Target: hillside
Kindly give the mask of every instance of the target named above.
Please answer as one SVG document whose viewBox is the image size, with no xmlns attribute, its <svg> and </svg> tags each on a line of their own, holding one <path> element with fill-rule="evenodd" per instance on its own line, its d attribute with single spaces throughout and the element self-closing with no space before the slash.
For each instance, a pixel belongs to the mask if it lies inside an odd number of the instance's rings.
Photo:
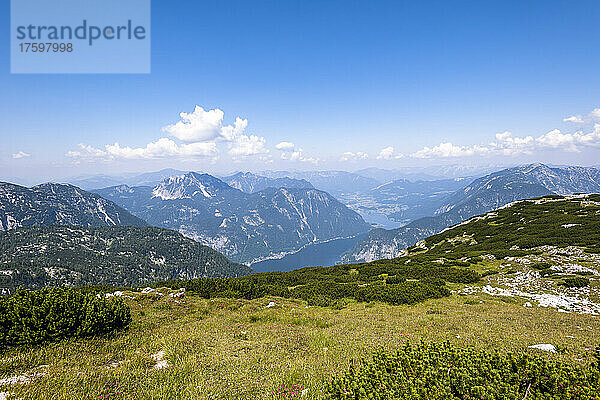
<svg viewBox="0 0 600 400">
<path fill-rule="evenodd" d="M 486 252 L 502 258 L 504 254 L 513 255 L 543 246 L 580 248 L 592 254 L 600 252 L 600 194 L 563 196 L 551 195 L 540 198 L 518 201 L 496 210 L 473 218 L 425 239 L 408 250 L 412 253 L 417 252 L 422 254 L 441 255 L 449 251 L 464 255 L 481 252 Z"/>
<path fill-rule="evenodd" d="M 346 207 L 326 192 L 308 188 L 270 188 L 254 193 L 247 193 L 231 187 L 221 180 L 206 174 L 189 173 L 184 175 L 168 178 L 153 187 L 137 187 L 119 186 L 96 191 L 102 196 L 113 201 L 153 225 L 172 229 L 211 247 L 238 262 L 248 263 L 298 250 L 308 244 L 336 238 L 353 236 L 367 231 L 369 227 L 359 215 Z"/>
<path fill-rule="evenodd" d="M 111 201 L 105 199 L 96 194 L 87 192 L 74 186 L 64 184 L 48 183 L 28 188 L 13 184 L 0 182 L 0 231 L 29 226 L 42 225 L 75 225 L 88 227 L 118 225 L 147 226 L 146 222 L 128 212 Z"/>
<path fill-rule="evenodd" d="M 568 312 L 600 314 L 600 287 L 597 282 L 600 274 L 600 194 L 591 195 L 552 196 L 515 202 L 503 208 L 478 216 L 423 240 L 403 251 L 398 258 L 389 261 L 381 260 L 371 263 L 383 267 L 390 262 L 394 265 L 425 265 L 433 263 L 452 266 L 468 265 L 486 277 L 487 285 L 461 288 L 461 294 L 471 294 L 481 292 L 493 295 L 524 298 L 542 307 L 552 307 Z"/>
<path fill-rule="evenodd" d="M 187 279 L 202 277 L 222 277 L 246 275 L 252 272 L 250 268 L 230 261 L 222 255 L 211 249 L 170 230 L 150 227 L 103 227 L 89 228 L 66 226 L 50 226 L 22 228 L 0 232 L 0 290 L 5 293 L 21 286 L 30 288 L 66 285 L 72 286 L 93 285 L 134 286 L 151 284 L 160 280 Z"/>
<path fill-rule="evenodd" d="M 448 196 L 434 212 L 434 216 L 416 220 L 406 226 L 392 230 L 374 230 L 362 240 L 358 242 L 354 248 L 343 257 L 346 262 L 369 261 L 382 258 L 393 258 L 400 254 L 403 249 L 414 244 L 418 241 L 438 232 L 445 228 L 459 223 L 476 215 L 484 213 L 518 200 L 551 194 L 600 193 L 600 170 L 593 168 L 573 167 L 551 168 L 541 164 L 532 164 L 499 171 L 475 180 L 470 184 Z"/>
</svg>

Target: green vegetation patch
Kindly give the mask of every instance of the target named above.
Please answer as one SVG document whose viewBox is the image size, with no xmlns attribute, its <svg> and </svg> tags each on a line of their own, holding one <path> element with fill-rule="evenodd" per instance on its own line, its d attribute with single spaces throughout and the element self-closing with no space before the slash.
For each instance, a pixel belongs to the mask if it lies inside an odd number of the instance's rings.
<svg viewBox="0 0 600 400">
<path fill-rule="evenodd" d="M 576 276 L 578 277 L 573 277 L 565 278 L 560 284 L 567 287 L 572 288 L 579 288 L 584 287 L 589 285 L 590 283 L 589 279 L 586 278 L 582 276 Z"/>
<path fill-rule="evenodd" d="M 205 298 L 215 298 L 219 297 L 252 299 L 268 296 L 303 299 L 310 305 L 321 306 L 343 307 L 342 299 L 351 299 L 362 302 L 379 301 L 394 305 L 403 304 L 412 304 L 429 299 L 449 296 L 450 292 L 446 286 L 446 282 L 455 282 L 472 283 L 479 281 L 480 275 L 473 270 L 434 263 L 423 263 L 401 264 L 394 260 L 381 260 L 371 263 L 340 265 L 329 267 L 309 267 L 291 271 L 260 273 L 237 278 L 206 279 L 197 279 L 182 281 L 161 282 L 156 285 L 176 289 L 182 287 Z"/>
<path fill-rule="evenodd" d="M 413 400 L 456 399 L 530 399 L 561 399 L 598 400 L 600 391 L 600 370 L 597 364 L 581 367 L 526 354 L 500 353 L 490 353 L 469 347 L 460 347 L 447 343 L 424 343 L 414 346 L 407 344 L 395 353 L 376 351 L 370 361 L 364 360 L 351 366 L 345 374 L 332 380 L 326 390 L 328 399 L 409 399 Z"/>
<path fill-rule="evenodd" d="M 130 307 L 120 298 L 109 298 L 93 293 L 84 293 L 76 289 L 57 288 L 34 291 L 19 290 L 13 295 L 0 298 L 0 348 L 12 346 L 31 345 L 73 337 L 85 337 L 105 334 L 125 327 L 131 322 Z"/>
<path fill-rule="evenodd" d="M 0 276 L 0 287 L 12 293 L 20 286 L 34 289 L 64 285 L 73 286 L 95 285 L 116 286 L 131 286 L 148 285 L 160 280 L 183 279 L 201 276 L 214 277 L 242 276 L 253 272 L 249 267 L 232 262 L 214 250 L 171 230 L 151 227 L 114 226 L 89 228 L 69 226 L 37 226 L 0 232 Z"/>
</svg>

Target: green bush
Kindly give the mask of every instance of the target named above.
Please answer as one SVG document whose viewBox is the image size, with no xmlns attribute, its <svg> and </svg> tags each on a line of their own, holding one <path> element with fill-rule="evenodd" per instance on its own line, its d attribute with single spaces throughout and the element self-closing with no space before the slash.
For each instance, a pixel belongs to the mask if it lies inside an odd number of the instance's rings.
<svg viewBox="0 0 600 400">
<path fill-rule="evenodd" d="M 181 281 L 160 282 L 155 285 L 177 289 L 182 287 L 205 298 L 223 297 L 251 299 L 269 296 L 304 299 L 310 305 L 339 307 L 340 299 L 353 299 L 359 301 L 380 301 L 392 304 L 410 304 L 432 298 L 437 298 L 450 295 L 450 291 L 446 288 L 446 282 L 461 283 L 474 283 L 480 280 L 480 275 L 471 269 L 446 265 L 425 258 L 409 264 L 396 260 L 379 260 L 374 262 L 326 267 L 308 267 L 290 271 L 258 273 L 238 278 L 204 278 Z"/>
<path fill-rule="evenodd" d="M 570 365 L 557 361 L 549 361 L 542 357 L 527 354 L 491 353 L 468 347 L 462 348 L 448 343 L 432 344 L 422 343 L 416 346 L 406 345 L 395 353 L 391 354 L 380 350 L 373 354 L 372 360 L 353 363 L 345 375 L 333 378 L 326 388 L 326 399 L 351 399 L 355 400 L 370 399 L 450 400 L 455 399 L 475 399 L 494 400 L 498 399 L 559 400 L 575 399 L 582 400 L 598 400 L 600 391 L 600 370 L 593 365 L 583 367 Z"/>
<path fill-rule="evenodd" d="M 402 283 L 406 281 L 406 278 L 396 275 L 392 276 L 388 276 L 386 279 L 386 283 L 389 284 L 397 284 Z"/>
<path fill-rule="evenodd" d="M 547 262 L 538 262 L 531 265 L 531 268 L 538 270 L 544 270 L 549 268 L 553 265 L 551 263 Z"/>
<path fill-rule="evenodd" d="M 449 296 L 450 292 L 446 287 L 435 284 L 411 281 L 399 284 L 385 285 L 370 285 L 360 288 L 354 295 L 356 300 L 366 302 L 375 301 L 379 301 L 394 305 L 403 304 L 412 304 L 423 301 L 430 298 L 437 298 Z"/>
<path fill-rule="evenodd" d="M 584 277 L 579 276 L 575 277 L 565 278 L 563 282 L 559 284 L 570 288 L 579 288 L 583 287 L 588 286 L 590 282 L 589 279 L 588 279 Z"/>
<path fill-rule="evenodd" d="M 92 292 L 86 294 L 76 289 L 60 288 L 32 291 L 19 289 L 13 296 L 0 297 L 0 347 L 31 345 L 58 340 L 71 337 L 84 337 L 104 334 L 126 327 L 131 321 L 130 309 L 121 298 L 106 298 Z"/>
</svg>

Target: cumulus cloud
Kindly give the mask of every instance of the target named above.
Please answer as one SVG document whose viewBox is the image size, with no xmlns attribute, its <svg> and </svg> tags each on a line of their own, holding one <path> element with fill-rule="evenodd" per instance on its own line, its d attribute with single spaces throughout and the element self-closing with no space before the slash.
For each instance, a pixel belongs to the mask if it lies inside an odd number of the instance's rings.
<svg viewBox="0 0 600 400">
<path fill-rule="evenodd" d="M 449 142 L 442 143 L 433 147 L 426 147 L 412 154 L 411 157 L 418 158 L 443 158 L 494 155 L 510 155 L 533 154 L 534 151 L 551 149 L 569 152 L 578 152 L 582 151 L 586 148 L 591 148 L 600 147 L 600 124 L 595 124 L 592 131 L 587 133 L 580 131 L 573 133 L 562 133 L 558 128 L 548 132 L 536 138 L 531 136 L 521 137 L 515 137 L 509 132 L 500 133 L 495 135 L 495 140 L 487 144 L 481 145 L 469 145 L 465 146 L 455 145 Z"/>
<path fill-rule="evenodd" d="M 282 152 L 280 158 L 283 160 L 299 162 L 305 162 L 314 164 L 318 164 L 318 159 L 311 157 L 305 156 L 302 148 L 298 148 L 291 142 L 281 142 L 274 147 Z"/>
<path fill-rule="evenodd" d="M 304 154 L 303 149 L 299 148 L 301 149 L 294 150 L 293 152 L 287 152 L 283 153 L 282 152 L 281 159 L 285 160 L 303 162 L 309 163 L 316 164 L 318 163 L 318 159 L 311 157 L 306 157 Z"/>
<path fill-rule="evenodd" d="M 174 124 L 165 126 L 162 130 L 168 133 L 183 142 L 201 142 L 217 140 L 221 139 L 226 140 L 232 140 L 246 129 L 248 122 L 246 119 L 236 118 L 234 125 L 223 125 L 224 112 L 220 109 L 206 110 L 197 105 L 192 113 L 180 112 L 181 120 Z"/>
<path fill-rule="evenodd" d="M 580 152 L 583 148 L 590 147 L 600 147 L 600 124 L 595 124 L 593 129 L 590 133 L 585 133 L 581 131 L 576 132 L 572 134 L 564 134 L 556 129 L 549 132 L 536 139 L 536 143 L 544 147 L 556 149 L 562 149 L 571 152 Z"/>
<path fill-rule="evenodd" d="M 389 146 L 384 148 L 378 153 L 377 159 L 381 160 L 385 160 L 398 159 L 403 157 L 403 155 L 401 154 L 396 154 L 394 148 L 395 147 Z"/>
<path fill-rule="evenodd" d="M 266 154 L 270 151 L 266 147 L 266 138 L 260 137 L 253 135 L 248 136 L 246 135 L 240 135 L 234 139 L 234 141 L 230 143 L 228 152 L 233 158 L 246 157 L 256 155 Z"/>
<path fill-rule="evenodd" d="M 563 122 L 582 123 L 584 123 L 584 120 L 582 116 L 580 115 L 574 115 L 576 116 L 571 116 L 563 119 Z"/>
<path fill-rule="evenodd" d="M 344 152 L 340 158 L 339 160 L 342 161 L 347 161 L 364 160 L 369 158 L 369 156 L 367 153 L 358 151 L 359 152 Z"/>
<path fill-rule="evenodd" d="M 563 122 L 568 122 L 580 124 L 591 123 L 598 121 L 600 121 L 600 108 L 596 108 L 586 115 L 574 115 L 563 119 Z"/>
<path fill-rule="evenodd" d="M 266 154 L 270 151 L 266 147 L 266 138 L 253 135 L 249 135 L 244 133 L 248 125 L 248 120 L 237 117 L 233 125 L 223 125 L 224 112 L 220 109 L 206 110 L 199 106 L 195 106 L 193 113 L 180 113 L 181 120 L 174 124 L 165 126 L 162 130 L 175 138 L 179 142 L 167 137 L 160 138 L 140 147 L 121 146 L 119 143 L 109 144 L 99 148 L 80 143 L 78 151 L 68 151 L 67 156 L 74 158 L 91 160 L 96 159 L 108 160 L 121 159 L 129 160 L 136 159 L 149 159 L 175 157 L 190 158 L 217 158 L 219 154 L 217 143 L 222 142 L 227 143 L 228 153 L 234 159 Z"/>
<path fill-rule="evenodd" d="M 172 157 L 215 157 L 218 153 L 216 143 L 212 142 L 203 142 L 184 144 L 177 144 L 173 140 L 166 138 L 161 138 L 153 142 L 148 143 L 145 147 L 137 147 L 121 146 L 118 142 L 111 145 L 105 145 L 103 150 L 84 144 L 79 144 L 79 150 L 67 152 L 67 156 L 74 158 L 87 159 L 103 159 L 107 160 L 118 159 L 125 159 L 129 160 L 140 159 L 152 159 Z"/>
<path fill-rule="evenodd" d="M 12 158 L 15 159 L 19 159 L 23 158 L 30 157 L 30 154 L 27 153 L 22 151 L 19 151 L 19 152 L 12 154 Z"/>
<path fill-rule="evenodd" d="M 533 150 L 535 139 L 531 136 L 527 136 L 523 138 L 513 137 L 511 132 L 506 131 L 506 132 L 496 134 L 495 137 L 496 140 L 490 143 L 489 147 L 485 146 L 473 146 L 474 154 L 499 153 L 505 155 L 530 154 Z"/>
<path fill-rule="evenodd" d="M 279 143 L 275 146 L 276 148 L 276 149 L 284 151 L 293 151 L 295 147 L 294 143 L 285 141 Z"/>
<path fill-rule="evenodd" d="M 443 142 L 438 145 L 431 148 L 430 147 L 426 147 L 410 155 L 415 158 L 440 158 L 459 157 L 470 156 L 476 154 L 475 147 L 467 146 L 458 146 L 453 144 L 449 142 Z"/>
</svg>

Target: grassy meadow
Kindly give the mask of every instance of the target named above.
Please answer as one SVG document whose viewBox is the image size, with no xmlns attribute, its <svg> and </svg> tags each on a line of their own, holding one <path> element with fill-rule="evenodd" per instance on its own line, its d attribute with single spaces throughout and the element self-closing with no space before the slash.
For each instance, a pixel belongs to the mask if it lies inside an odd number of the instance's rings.
<svg viewBox="0 0 600 400">
<path fill-rule="evenodd" d="M 381 303 L 358 303 L 351 300 L 342 308 L 308 306 L 304 301 L 270 297 L 251 300 L 237 299 L 203 299 L 190 294 L 180 298 L 167 296 L 171 291 L 165 288 L 163 294 L 124 293 L 132 309 L 133 322 L 128 329 L 108 337 L 62 341 L 28 349 L 7 350 L 0 356 L 1 391 L 10 394 L 8 398 L 43 399 L 245 399 L 322 398 L 324 385 L 332 376 L 344 373 L 353 361 L 370 355 L 376 348 L 395 349 L 407 341 L 445 341 L 489 350 L 526 351 L 576 363 L 590 363 L 593 359 L 592 351 L 600 342 L 600 319 L 591 315 L 558 312 L 554 309 L 523 307 L 524 300 L 479 294 L 466 296 L 456 295 L 412 305 L 393 306 Z M 559 353 L 553 354 L 526 348 L 539 343 L 551 343 L 557 347 Z M 7 385 L 6 378 L 18 377 L 25 382 Z"/>
</svg>

